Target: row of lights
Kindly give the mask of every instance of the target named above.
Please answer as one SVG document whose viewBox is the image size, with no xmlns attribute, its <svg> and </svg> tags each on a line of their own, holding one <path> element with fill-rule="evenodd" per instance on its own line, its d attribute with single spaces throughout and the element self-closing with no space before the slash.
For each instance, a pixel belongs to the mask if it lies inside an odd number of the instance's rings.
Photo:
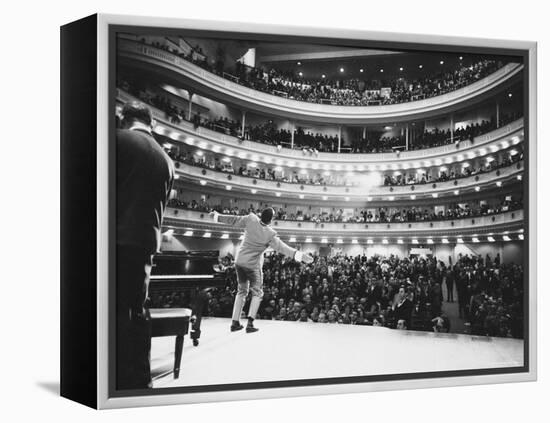
<svg viewBox="0 0 550 423">
<path fill-rule="evenodd" d="M 346 69 L 342 66 L 341 65 L 338 69 L 340 73 L 344 73 Z M 445 61 L 440 59 L 439 63 L 440 65 L 444 65 Z M 364 73 L 365 69 L 360 67 L 359 71 L 360 73 Z M 404 71 L 405 68 L 402 66 L 400 66 L 399 69 L 400 72 Z M 417 69 L 423 69 L 423 64 L 419 64 Z M 301 61 L 297 61 L 297 65 L 300 66 L 302 65 Z M 384 72 L 384 68 L 380 68 L 382 69 L 379 69 L 380 73 Z M 299 76 L 303 76 L 303 72 L 298 72 Z M 461 61 L 463 60 L 463 56 L 460 56 L 459 59 Z M 323 79 L 327 77 L 324 73 L 322 76 Z"/>
<path fill-rule="evenodd" d="M 206 186 L 208 182 L 202 179 L 199 182 L 201 186 Z M 452 193 L 456 196 L 460 194 L 460 189 L 455 189 Z M 389 201 L 393 201 L 397 198 L 394 196 L 388 196 L 386 199 Z M 412 194 L 408 197 L 412 200 L 416 200 L 417 196 L 416 194 Z M 367 202 L 373 201 L 374 197 L 370 196 L 365 197 Z M 502 182 L 498 180 L 495 184 L 498 188 L 502 187 Z M 474 189 L 477 193 L 481 191 L 481 186 L 475 186 Z M 281 197 L 282 193 L 279 191 L 275 191 L 275 197 Z M 440 193 L 432 193 L 431 196 L 433 198 L 438 198 Z M 225 185 L 225 189 L 229 191 L 233 188 L 231 185 Z M 254 188 L 249 191 L 253 194 L 257 194 L 258 190 Z M 321 200 L 327 201 L 330 197 L 323 195 Z M 522 175 L 517 175 L 516 178 L 518 181 L 522 181 Z M 304 194 L 299 194 L 298 197 L 300 200 L 305 198 Z M 350 196 L 344 196 L 345 201 L 350 201 Z M 379 200 L 384 201 L 384 197 L 380 197 Z M 342 197 L 337 197 L 338 200 Z M 289 196 L 285 196 L 286 199 Z"/>
<path fill-rule="evenodd" d="M 450 164 L 480 157 L 506 149 L 521 142 L 520 136 L 513 136 L 510 140 L 506 140 L 498 142 L 490 146 L 481 148 L 476 151 L 472 151 L 451 156 L 444 159 L 426 160 L 399 164 L 395 163 L 391 164 L 381 163 L 383 164 L 363 165 L 365 164 L 355 165 L 350 164 L 346 165 L 327 163 L 315 163 L 301 162 L 293 160 L 268 157 L 261 157 L 254 153 L 248 153 L 243 151 L 237 152 L 230 148 L 225 148 L 223 153 L 227 156 L 235 155 L 241 159 L 249 159 L 255 162 L 261 161 L 266 164 L 274 164 L 279 167 L 284 165 L 291 168 L 296 167 L 304 169 L 309 167 L 314 170 L 320 169 L 337 171 L 344 170 L 350 171 L 389 170 L 405 170 L 413 168 L 415 169 L 426 167 L 441 166 L 445 164 Z M 169 137 L 175 140 L 179 140 L 183 137 L 176 131 L 168 131 L 160 125 L 156 125 L 155 132 Z M 200 149 L 207 149 L 208 143 L 204 141 L 196 142 L 196 140 L 190 137 L 184 137 L 183 142 L 189 145 L 196 146 Z M 211 149 L 217 153 L 221 153 L 221 147 L 217 145 L 213 145 Z M 165 148 L 171 148 L 172 144 L 166 143 Z M 231 160 L 228 156 L 222 159 L 227 162 Z M 518 154 L 517 150 L 512 150 L 511 154 Z"/>
<path fill-rule="evenodd" d="M 356 244 L 377 245 L 379 244 L 384 245 L 395 244 L 402 245 L 406 243 L 414 245 L 432 245 L 436 243 L 444 244 L 448 244 L 452 243 L 461 244 L 468 242 L 474 243 L 487 242 L 507 241 L 517 240 L 524 241 L 524 233 L 516 234 L 490 235 L 482 237 L 477 235 L 469 237 L 459 236 L 453 239 L 445 238 L 424 238 L 426 239 L 412 238 L 406 239 L 402 238 L 392 239 L 384 238 L 378 239 L 368 238 L 364 239 L 350 238 L 347 243 Z M 340 237 L 333 240 L 326 237 L 316 238 L 316 241 L 310 236 L 299 238 L 304 241 L 298 241 L 298 237 L 294 236 L 287 237 L 289 243 L 293 243 L 302 242 L 306 243 L 319 242 L 326 245 L 330 242 L 337 244 L 345 244 L 344 238 Z M 205 231 L 200 235 L 196 234 L 194 230 L 188 229 L 183 232 L 183 236 L 188 237 L 192 237 L 213 238 L 213 233 L 209 231 Z M 220 239 L 230 239 L 230 233 L 221 233 L 216 236 Z M 163 233 L 166 236 L 171 238 L 174 234 L 174 230 L 170 229 Z M 238 239 L 241 240 L 245 238 L 242 233 Z"/>
</svg>

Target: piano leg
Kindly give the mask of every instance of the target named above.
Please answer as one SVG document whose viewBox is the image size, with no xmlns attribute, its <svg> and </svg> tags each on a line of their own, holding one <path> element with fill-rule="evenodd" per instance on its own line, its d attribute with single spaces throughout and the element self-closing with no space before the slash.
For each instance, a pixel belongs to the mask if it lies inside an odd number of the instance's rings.
<svg viewBox="0 0 550 423">
<path fill-rule="evenodd" d="M 202 318 L 202 314 L 205 306 L 208 300 L 208 295 L 207 291 L 203 290 L 196 293 L 193 299 L 193 303 L 192 307 L 195 318 L 192 323 L 190 336 L 193 341 L 193 346 L 198 346 L 201 333 L 200 327 Z"/>
<path fill-rule="evenodd" d="M 179 377 L 181 361 L 183 349 L 183 345 L 184 337 L 183 335 L 178 335 L 176 336 L 175 347 L 175 351 L 174 372 L 174 379 L 178 379 Z"/>
</svg>

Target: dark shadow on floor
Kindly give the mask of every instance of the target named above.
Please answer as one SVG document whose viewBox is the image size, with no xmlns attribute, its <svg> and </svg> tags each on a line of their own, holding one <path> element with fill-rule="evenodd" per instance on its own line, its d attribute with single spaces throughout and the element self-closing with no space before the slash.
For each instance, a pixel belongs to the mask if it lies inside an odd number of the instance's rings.
<svg viewBox="0 0 550 423">
<path fill-rule="evenodd" d="M 53 382 L 36 382 L 37 386 L 48 392 L 57 396 L 61 395 L 60 394 L 60 383 L 57 381 Z"/>
</svg>

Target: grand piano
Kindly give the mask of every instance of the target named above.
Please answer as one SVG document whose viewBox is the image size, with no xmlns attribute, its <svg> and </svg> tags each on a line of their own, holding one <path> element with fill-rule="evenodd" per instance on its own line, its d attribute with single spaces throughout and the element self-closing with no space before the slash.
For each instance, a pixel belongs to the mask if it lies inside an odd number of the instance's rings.
<svg viewBox="0 0 550 423">
<path fill-rule="evenodd" d="M 178 303 L 167 308 L 149 308 L 152 324 L 152 336 L 176 336 L 174 368 L 174 378 L 178 379 L 179 375 L 184 336 L 189 332 L 189 324 L 191 323 L 191 337 L 194 346 L 198 346 L 201 332 L 200 328 L 203 310 L 208 299 L 208 289 L 225 286 L 225 274 L 218 266 L 219 251 L 208 251 L 163 252 L 154 256 L 149 286 L 149 298 L 170 295 L 175 292 L 179 295 Z"/>
</svg>

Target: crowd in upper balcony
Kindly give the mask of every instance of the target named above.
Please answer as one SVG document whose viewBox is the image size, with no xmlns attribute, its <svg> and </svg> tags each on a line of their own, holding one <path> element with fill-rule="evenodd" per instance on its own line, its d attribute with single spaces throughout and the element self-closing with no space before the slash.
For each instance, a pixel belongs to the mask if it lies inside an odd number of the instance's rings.
<svg viewBox="0 0 550 423">
<path fill-rule="evenodd" d="M 474 137 L 481 135 L 496 129 L 521 117 L 520 111 L 501 115 L 498 122 L 493 118 L 470 124 L 455 129 L 451 135 L 450 127 L 445 130 L 439 129 L 425 130 L 418 134 L 407 143 L 405 135 L 401 135 L 389 137 L 379 133 L 372 134 L 368 137 L 355 139 L 348 142 L 342 136 L 339 143 L 338 134 L 324 134 L 310 132 L 298 126 L 292 133 L 289 129 L 279 128 L 273 120 L 268 120 L 261 124 L 253 125 L 245 125 L 243 133 L 242 121 L 223 117 L 203 117 L 200 112 L 196 112 L 190 119 L 196 129 L 202 127 L 242 139 L 270 145 L 304 150 L 304 153 L 315 154 L 319 152 L 342 153 L 385 153 L 406 150 L 416 150 L 435 147 L 463 141 L 473 141 Z M 167 95 L 149 92 L 138 83 L 131 84 L 123 80 L 119 80 L 118 85 L 121 89 L 135 96 L 140 100 L 165 112 L 169 121 L 176 124 L 189 118 L 182 108 L 178 107 Z"/>
<path fill-rule="evenodd" d="M 439 260 L 432 256 L 413 256 L 400 258 L 394 255 L 385 256 L 349 255 L 340 252 L 327 257 L 315 254 L 313 263 L 305 266 L 275 253 L 267 253 L 263 265 L 264 296 L 258 312 L 258 319 L 301 322 L 378 326 L 399 329 L 462 333 L 469 332 L 475 335 L 523 338 L 523 267 L 516 264 L 503 264 L 498 253 L 495 258 L 460 254 L 455 264 L 448 260 Z M 219 317 L 231 317 L 236 281 L 233 256 L 228 255 L 222 259 L 227 283 L 225 287 L 212 290 L 204 314 Z M 151 299 L 152 306 L 168 308 L 185 306 L 184 296 L 174 290 L 154 295 Z M 459 325 L 452 327 L 446 310 L 457 306 L 461 321 L 454 320 Z M 447 305 L 444 300 L 443 287 L 447 290 Z M 459 304 L 453 304 L 455 290 Z"/>
<path fill-rule="evenodd" d="M 333 80 L 322 79 L 316 80 L 305 79 L 295 72 L 278 70 L 274 68 L 250 67 L 238 61 L 226 64 L 221 56 L 210 58 L 203 53 L 200 46 L 193 47 L 187 54 L 160 42 L 153 42 L 152 46 L 168 51 L 209 71 L 246 87 L 295 100 L 334 105 L 357 106 L 384 105 L 407 102 L 424 99 L 444 94 L 471 84 L 493 73 L 505 64 L 499 60 L 481 59 L 469 66 L 462 65 L 454 70 L 415 79 L 400 77 L 384 80 L 337 79 Z M 142 39 L 143 44 L 147 41 Z"/>
<path fill-rule="evenodd" d="M 225 173 L 257 179 L 289 183 L 326 186 L 360 186 L 359 174 L 352 177 L 343 173 L 288 170 L 284 172 L 280 168 L 254 163 L 253 167 L 242 164 L 238 167 L 234 167 L 230 159 L 209 158 L 184 152 L 177 154 L 169 149 L 168 154 L 174 161 Z M 403 171 L 398 174 L 394 172 L 383 174 L 383 181 L 379 185 L 390 186 L 411 185 L 444 182 L 486 173 L 509 166 L 522 160 L 523 152 L 512 155 L 508 155 L 491 161 L 485 161 L 481 166 L 461 166 L 460 169 L 442 170 L 432 172 L 426 171 L 420 172 L 416 170 Z"/>
<path fill-rule="evenodd" d="M 449 205 L 443 208 L 413 206 L 405 208 L 387 207 L 370 208 L 362 210 L 354 210 L 353 214 L 349 210 L 342 208 L 335 208 L 330 212 L 317 208 L 304 210 L 297 208 L 290 211 L 282 207 L 275 207 L 275 219 L 283 221 L 301 221 L 319 223 L 392 223 L 438 221 L 491 215 L 521 209 L 523 205 L 521 200 L 513 200 L 508 196 L 495 203 L 480 202 L 458 203 Z M 197 200 L 186 200 L 179 198 L 172 198 L 167 205 L 171 207 L 206 212 L 217 211 L 222 214 L 245 215 L 250 213 L 261 214 L 262 203 L 251 204 L 245 208 L 237 206 L 232 207 L 220 204 L 213 204 L 205 199 Z"/>
</svg>

